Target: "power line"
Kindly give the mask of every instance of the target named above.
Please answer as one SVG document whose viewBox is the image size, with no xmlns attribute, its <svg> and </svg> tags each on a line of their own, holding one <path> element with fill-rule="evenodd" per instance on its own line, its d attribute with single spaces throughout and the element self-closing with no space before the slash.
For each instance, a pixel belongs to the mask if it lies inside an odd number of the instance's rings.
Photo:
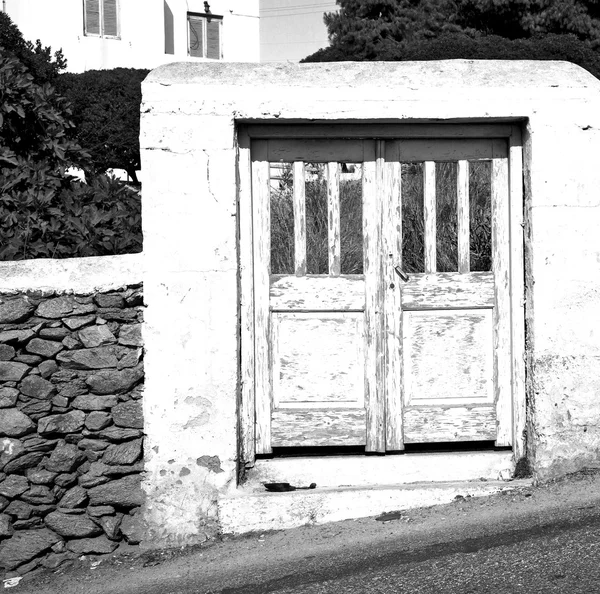
<svg viewBox="0 0 600 594">
<path fill-rule="evenodd" d="M 261 42 L 261 45 L 279 45 L 298 44 L 313 45 L 316 43 L 321 43 L 321 40 L 311 40 L 309 41 L 297 41 L 275 42 Z"/>
<path fill-rule="evenodd" d="M 261 16 L 260 19 L 281 18 L 292 17 L 296 16 L 312 14 L 323 14 L 323 10 L 317 10 L 315 11 L 295 13 L 284 14 Z"/>
<path fill-rule="evenodd" d="M 315 10 L 309 10 L 309 12 L 317 12 L 334 11 L 337 6 L 318 5 L 313 6 L 307 6 L 297 7 L 271 11 L 269 10 L 264 10 L 260 12 L 261 18 L 271 18 L 274 16 L 279 16 L 284 15 L 287 13 L 292 13 L 298 9 L 302 10 L 307 9 L 317 9 Z"/>
<path fill-rule="evenodd" d="M 326 3 L 302 4 L 283 6 L 262 9 L 260 12 L 274 12 L 290 10 L 296 9 L 313 8 L 326 8 L 328 7 L 335 8 L 338 6 L 329 0 Z"/>
</svg>

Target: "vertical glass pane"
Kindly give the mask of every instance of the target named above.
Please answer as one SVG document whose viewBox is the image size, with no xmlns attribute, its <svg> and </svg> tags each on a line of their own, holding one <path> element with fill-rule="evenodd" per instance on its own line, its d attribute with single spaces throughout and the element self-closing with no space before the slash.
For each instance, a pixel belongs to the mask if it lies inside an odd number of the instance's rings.
<svg viewBox="0 0 600 594">
<path fill-rule="evenodd" d="M 424 272 L 424 206 L 423 183 L 423 163 L 401 163 L 402 225 L 402 267 L 405 272 L 419 273 Z"/>
<path fill-rule="evenodd" d="M 270 163 L 270 209 L 271 231 L 271 274 L 294 274 L 294 221 L 293 198 L 293 171 L 291 163 Z"/>
<path fill-rule="evenodd" d="M 492 263 L 491 203 L 491 161 L 477 161 L 469 163 L 469 196 L 470 218 L 470 271 L 490 271 Z"/>
<path fill-rule="evenodd" d="M 328 216 L 327 193 L 327 180 L 326 163 L 305 163 L 305 170 L 306 229 L 307 259 L 307 274 L 328 274 L 329 269 L 328 260 Z"/>
<path fill-rule="evenodd" d="M 340 225 L 341 247 L 341 274 L 363 274 L 363 208 L 362 185 L 362 164 L 343 163 L 340 167 Z"/>
<path fill-rule="evenodd" d="M 458 272 L 457 206 L 457 164 L 453 162 L 436 163 L 436 238 L 437 272 Z"/>
</svg>

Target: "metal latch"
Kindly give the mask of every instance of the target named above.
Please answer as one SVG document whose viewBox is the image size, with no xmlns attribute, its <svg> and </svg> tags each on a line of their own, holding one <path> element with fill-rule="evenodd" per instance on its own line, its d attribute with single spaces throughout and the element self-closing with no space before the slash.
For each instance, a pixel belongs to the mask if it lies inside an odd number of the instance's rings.
<svg viewBox="0 0 600 594">
<path fill-rule="evenodd" d="M 401 266 L 395 266 L 394 269 L 395 271 L 401 279 L 402 281 L 407 282 L 409 281 L 409 276 L 399 267 Z"/>
</svg>

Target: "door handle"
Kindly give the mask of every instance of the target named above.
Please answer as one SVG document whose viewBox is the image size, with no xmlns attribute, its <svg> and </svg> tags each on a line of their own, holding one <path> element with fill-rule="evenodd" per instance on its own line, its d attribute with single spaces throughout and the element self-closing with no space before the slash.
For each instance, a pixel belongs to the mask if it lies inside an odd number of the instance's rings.
<svg viewBox="0 0 600 594">
<path fill-rule="evenodd" d="M 399 267 L 401 266 L 395 266 L 394 269 L 395 271 L 401 279 L 402 281 L 407 282 L 409 281 L 409 276 Z"/>
</svg>

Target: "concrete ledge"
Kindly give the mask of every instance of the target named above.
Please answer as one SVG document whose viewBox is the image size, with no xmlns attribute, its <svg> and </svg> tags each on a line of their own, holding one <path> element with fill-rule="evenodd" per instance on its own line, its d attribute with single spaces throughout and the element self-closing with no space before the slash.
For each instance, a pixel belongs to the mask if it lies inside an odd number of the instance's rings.
<svg viewBox="0 0 600 594">
<path fill-rule="evenodd" d="M 409 485 L 393 485 L 365 488 L 321 488 L 279 493 L 248 491 L 239 488 L 233 495 L 221 498 L 218 504 L 222 532 L 226 534 L 239 534 L 257 531 L 278 530 L 297 527 L 308 524 L 318 524 L 375 515 L 388 511 L 420 508 L 452 502 L 457 496 L 474 497 L 489 495 L 532 485 L 532 480 L 426 483 L 417 483 Z"/>
<path fill-rule="evenodd" d="M 144 267 L 144 258 L 143 253 L 125 255 L 56 259 L 41 259 L 0 262 L 0 277 L 2 281 L 0 288 L 3 292 L 36 291 L 70 293 L 89 293 L 99 291 L 107 291 L 142 282 Z"/>
</svg>

